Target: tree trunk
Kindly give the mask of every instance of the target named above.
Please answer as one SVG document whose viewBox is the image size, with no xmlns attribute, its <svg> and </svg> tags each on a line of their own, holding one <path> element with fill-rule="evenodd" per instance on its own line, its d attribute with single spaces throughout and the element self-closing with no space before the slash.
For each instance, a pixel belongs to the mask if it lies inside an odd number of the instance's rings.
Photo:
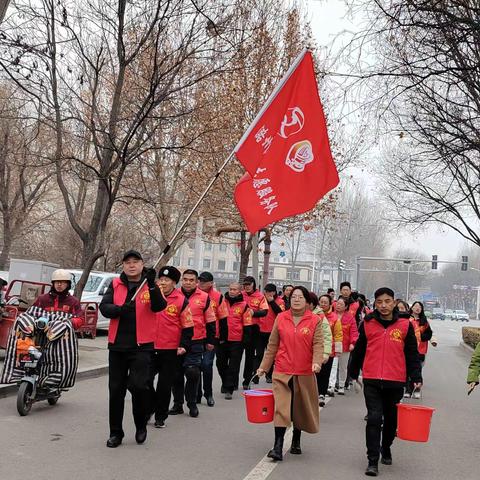
<svg viewBox="0 0 480 480">
<path fill-rule="evenodd" d="M 243 230 L 239 233 L 241 234 L 240 247 L 240 265 L 239 280 L 241 283 L 247 274 L 248 265 L 250 256 L 252 249 L 253 244 L 251 234 L 247 241 L 246 236 L 246 231 Z"/>
<path fill-rule="evenodd" d="M 6 270 L 11 249 L 12 245 L 12 233 L 10 229 L 9 222 L 4 219 L 3 238 L 3 246 L 2 250 L 0 254 L 0 270 Z"/>
<path fill-rule="evenodd" d="M 264 253 L 263 272 L 263 276 L 262 287 L 264 288 L 269 281 L 269 266 L 271 250 L 271 233 L 270 229 L 265 229 L 264 244 Z"/>
</svg>

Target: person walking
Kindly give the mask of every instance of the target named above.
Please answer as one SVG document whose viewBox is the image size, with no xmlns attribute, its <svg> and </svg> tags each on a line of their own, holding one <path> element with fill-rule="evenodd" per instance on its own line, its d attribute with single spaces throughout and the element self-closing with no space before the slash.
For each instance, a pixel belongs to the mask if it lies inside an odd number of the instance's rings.
<svg viewBox="0 0 480 480">
<path fill-rule="evenodd" d="M 210 304 L 215 316 L 216 322 L 216 328 L 214 341 L 216 348 L 210 350 L 206 349 L 202 355 L 201 372 L 197 396 L 197 403 L 201 403 L 202 393 L 206 399 L 208 407 L 213 407 L 215 403 L 213 395 L 213 366 L 215 358 L 215 352 L 218 347 L 219 335 L 219 325 L 220 321 L 227 318 L 228 312 L 224 298 L 220 291 L 214 288 L 214 276 L 209 272 L 202 272 L 199 276 L 198 288 L 208 294 L 210 300 Z"/>
<path fill-rule="evenodd" d="M 403 395 L 403 390 L 408 377 L 412 379 L 417 389 L 422 385 L 421 367 L 417 347 L 417 342 L 413 326 L 407 316 L 402 316 L 395 307 L 394 293 L 390 288 L 382 287 L 375 292 L 375 311 L 367 316 L 359 328 L 359 337 L 352 352 L 350 375 L 353 380 L 358 381 L 361 369 L 363 373 L 364 394 L 367 410 L 366 439 L 368 464 L 365 474 L 369 476 L 377 476 L 380 456 L 383 465 L 392 465 L 391 446 L 396 435 L 397 421 L 397 406 Z"/>
<path fill-rule="evenodd" d="M 258 338 L 258 343 L 256 348 L 258 355 L 258 363 L 255 370 L 259 367 L 262 358 L 267 346 L 274 322 L 278 314 L 285 311 L 285 303 L 283 299 L 278 296 L 276 286 L 273 284 L 267 284 L 264 289 L 264 295 L 269 307 L 267 315 L 259 319 L 259 328 L 260 330 Z M 266 374 L 266 383 L 272 383 L 272 376 L 273 368 L 268 372 Z"/>
<path fill-rule="evenodd" d="M 319 394 L 320 404 L 325 402 L 321 400 L 327 395 L 331 397 L 335 396 L 334 389 L 329 389 L 329 382 L 335 355 L 339 355 L 342 351 L 343 345 L 343 333 L 341 321 L 339 321 L 336 314 L 332 309 L 332 301 L 330 295 L 324 294 L 319 299 L 319 306 L 328 322 L 330 327 L 332 339 L 332 346 L 329 359 L 322 367 L 321 371 L 317 376 L 317 383 Z"/>
<path fill-rule="evenodd" d="M 147 435 L 146 426 L 151 406 L 150 380 L 152 365 L 152 355 L 157 327 L 156 312 L 160 312 L 166 307 L 167 303 L 155 282 L 156 271 L 152 268 L 146 269 L 141 254 L 135 250 L 129 250 L 124 255 L 122 261 L 123 270 L 119 278 L 114 278 L 104 295 L 99 307 L 102 314 L 110 320 L 108 335 L 109 363 L 109 413 L 110 435 L 106 443 L 107 447 L 116 448 L 121 444 L 124 434 L 122 425 L 124 412 L 124 402 L 127 389 L 131 392 L 132 399 L 133 415 L 136 428 L 135 440 L 139 444 L 145 443 Z M 145 284 L 139 291 L 134 301 L 131 300 L 145 279 Z"/>
<path fill-rule="evenodd" d="M 422 303 L 418 301 L 415 301 L 409 311 L 410 316 L 410 320 L 413 326 L 417 340 L 417 346 L 422 368 L 423 368 L 428 350 L 428 346 L 429 342 L 432 338 L 433 333 L 424 311 L 424 307 Z M 408 398 L 412 396 L 416 399 L 421 399 L 421 393 L 420 388 L 414 389 L 413 386 L 413 382 L 409 379 L 404 397 Z M 400 304 L 397 304 L 397 309 L 398 307 Z"/>
<path fill-rule="evenodd" d="M 243 353 L 244 343 L 249 344 L 252 326 L 252 320 L 251 311 L 243 294 L 239 283 L 234 282 L 229 285 L 229 290 L 225 295 L 225 301 L 228 313 L 226 318 L 220 319 L 219 336 L 219 344 L 217 350 L 217 366 L 222 382 L 221 391 L 225 393 L 225 399 L 230 401 L 233 397 L 233 393 L 238 387 L 241 360 Z"/>
<path fill-rule="evenodd" d="M 347 373 L 350 354 L 358 338 L 358 332 L 356 320 L 347 309 L 347 300 L 343 297 L 339 297 L 337 300 L 335 309 L 337 318 L 341 323 L 342 327 L 342 352 L 337 356 L 332 369 L 329 384 L 330 389 L 334 388 L 337 378 L 337 370 L 338 372 L 338 380 L 339 384 L 338 391 L 338 395 L 344 395 L 348 372 Z"/>
<path fill-rule="evenodd" d="M 324 351 L 323 355 L 322 368 L 324 368 L 324 365 L 329 361 L 332 350 L 332 332 L 328 321 L 319 305 L 319 300 L 317 296 L 314 292 L 309 292 L 310 296 L 310 300 L 309 305 L 310 310 L 322 320 L 322 328 L 324 344 Z M 325 394 L 321 394 L 319 389 L 319 406 L 324 407 L 326 402 L 325 401 Z M 316 374 L 317 380 L 317 387 L 318 385 L 318 374 Z"/>
<path fill-rule="evenodd" d="M 157 315 L 157 328 L 154 346 L 155 350 L 153 359 L 154 367 L 151 377 L 152 410 L 155 417 L 154 428 L 164 428 L 166 419 L 168 418 L 172 387 L 178 371 L 182 369 L 185 356 L 190 346 L 194 332 L 194 325 L 188 301 L 182 292 L 176 286 L 182 274 L 176 267 L 166 265 L 159 270 L 157 283 L 165 296 L 167 307 Z M 154 387 L 154 375 L 158 375 L 156 386 Z M 176 413 L 183 413 L 183 408 Z"/>
<path fill-rule="evenodd" d="M 308 289 L 297 286 L 292 291 L 290 298 L 290 310 L 280 313 L 275 320 L 268 346 L 256 375 L 263 376 L 274 364 L 274 369 L 272 378 L 275 403 L 274 420 L 275 439 L 273 448 L 268 452 L 267 456 L 275 461 L 283 461 L 283 445 L 286 429 L 293 421 L 293 435 L 290 454 L 301 454 L 301 432 L 317 433 L 319 429 L 318 391 L 315 376 L 320 370 L 323 359 L 323 336 L 320 318 L 307 307 L 310 301 Z"/>
<path fill-rule="evenodd" d="M 260 333 L 259 324 L 259 320 L 267 315 L 268 311 L 268 304 L 263 294 L 257 289 L 255 277 L 250 276 L 246 276 L 243 281 L 243 289 L 242 294 L 250 309 L 253 322 L 251 330 L 251 334 L 248 339 L 248 343 L 245 343 L 245 356 L 243 376 L 243 381 L 242 383 L 243 389 L 247 389 L 255 373 L 257 365 L 259 364 L 259 352 L 256 351 L 259 344 L 258 338 Z M 254 383 L 258 383 L 258 379 L 254 379 Z"/>
<path fill-rule="evenodd" d="M 293 285 L 288 284 L 284 285 L 283 284 L 281 298 L 282 298 L 285 304 L 285 308 L 287 311 L 290 307 L 290 296 L 293 289 Z"/>
<path fill-rule="evenodd" d="M 201 371 L 202 356 L 205 350 L 210 352 L 214 350 L 216 327 L 216 316 L 211 306 L 208 294 L 198 288 L 198 272 L 192 269 L 186 269 L 182 275 L 182 285 L 181 290 L 188 302 L 194 325 L 194 331 L 193 336 L 182 363 L 182 368 L 179 368 L 172 388 L 174 404 L 169 413 L 173 415 L 183 412 L 183 403 L 186 401 L 190 417 L 198 417 L 197 396 Z M 212 407 L 214 404 L 213 395 L 207 399 Z"/>
</svg>

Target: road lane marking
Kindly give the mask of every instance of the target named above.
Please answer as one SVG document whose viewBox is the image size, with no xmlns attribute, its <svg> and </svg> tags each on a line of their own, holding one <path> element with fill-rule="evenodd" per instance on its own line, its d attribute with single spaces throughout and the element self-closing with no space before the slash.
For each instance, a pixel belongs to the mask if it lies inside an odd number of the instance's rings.
<svg viewBox="0 0 480 480">
<path fill-rule="evenodd" d="M 243 480 L 265 480 L 273 471 L 280 462 L 276 462 L 271 459 L 265 455 L 255 467 L 245 476 Z M 292 439 L 293 431 L 292 426 L 286 430 L 284 440 L 283 455 L 286 455 L 290 447 L 290 444 Z M 333 398 L 327 397 L 325 400 L 325 405 Z M 319 407 L 320 411 L 326 407 Z"/>
</svg>

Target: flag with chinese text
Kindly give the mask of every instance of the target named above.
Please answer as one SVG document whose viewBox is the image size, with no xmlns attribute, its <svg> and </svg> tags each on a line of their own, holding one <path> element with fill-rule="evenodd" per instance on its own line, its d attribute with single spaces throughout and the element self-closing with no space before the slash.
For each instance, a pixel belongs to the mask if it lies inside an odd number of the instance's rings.
<svg viewBox="0 0 480 480">
<path fill-rule="evenodd" d="M 305 51 L 274 93 L 235 149 L 236 156 L 248 172 L 238 182 L 235 189 L 235 201 L 249 231 L 253 233 L 276 221 L 311 210 L 323 196 L 338 185 L 339 181 L 338 173 L 330 150 L 324 113 L 319 96 L 311 52 Z"/>
</svg>

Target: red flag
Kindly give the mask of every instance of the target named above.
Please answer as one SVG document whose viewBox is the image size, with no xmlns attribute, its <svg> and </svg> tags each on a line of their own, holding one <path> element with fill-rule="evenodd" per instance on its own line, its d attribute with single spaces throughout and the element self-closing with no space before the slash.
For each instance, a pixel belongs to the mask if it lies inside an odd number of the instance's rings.
<svg viewBox="0 0 480 480">
<path fill-rule="evenodd" d="M 277 89 L 247 131 L 234 152 L 247 171 L 237 184 L 235 191 L 235 201 L 249 231 L 253 233 L 273 222 L 311 210 L 324 195 L 337 186 L 339 182 L 338 173 L 331 154 L 323 110 L 318 93 L 311 52 L 303 52 L 286 75 Z"/>
</svg>

